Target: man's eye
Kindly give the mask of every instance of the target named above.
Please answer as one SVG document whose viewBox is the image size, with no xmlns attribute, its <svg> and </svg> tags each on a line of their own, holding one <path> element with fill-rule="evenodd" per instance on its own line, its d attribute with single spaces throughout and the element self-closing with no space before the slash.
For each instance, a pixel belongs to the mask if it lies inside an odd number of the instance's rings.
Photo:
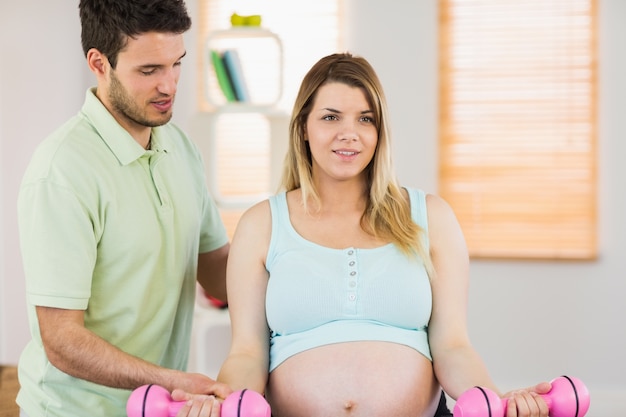
<svg viewBox="0 0 626 417">
<path fill-rule="evenodd" d="M 156 69 L 151 69 L 149 70 L 142 70 L 141 72 L 142 74 L 147 76 L 150 75 L 154 74 L 156 71 Z"/>
</svg>

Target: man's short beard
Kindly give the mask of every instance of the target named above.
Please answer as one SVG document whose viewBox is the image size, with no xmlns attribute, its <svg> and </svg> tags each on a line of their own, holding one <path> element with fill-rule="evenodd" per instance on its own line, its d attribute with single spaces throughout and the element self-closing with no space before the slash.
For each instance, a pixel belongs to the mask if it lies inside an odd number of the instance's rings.
<svg viewBox="0 0 626 417">
<path fill-rule="evenodd" d="M 116 76 L 114 70 L 111 73 L 111 82 L 109 92 L 109 100 L 113 108 L 117 113 L 119 115 L 136 124 L 148 127 L 155 127 L 163 125 L 171 121 L 172 113 L 166 115 L 164 114 L 162 119 L 156 120 L 148 118 L 145 114 L 133 100 L 131 96 Z"/>
</svg>

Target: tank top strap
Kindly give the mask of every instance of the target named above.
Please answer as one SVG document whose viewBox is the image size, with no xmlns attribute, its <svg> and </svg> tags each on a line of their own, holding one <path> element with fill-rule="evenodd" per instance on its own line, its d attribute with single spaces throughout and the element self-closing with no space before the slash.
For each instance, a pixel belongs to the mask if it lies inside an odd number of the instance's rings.
<svg viewBox="0 0 626 417">
<path fill-rule="evenodd" d="M 275 254 L 277 247 L 276 245 L 281 241 L 280 237 L 282 231 L 284 234 L 284 229 L 289 223 L 289 216 L 286 196 L 286 192 L 282 192 L 271 196 L 268 199 L 270 205 L 271 219 L 272 224 L 271 227 L 271 234 L 267 257 L 266 260 L 266 265 L 269 265 Z"/>
<path fill-rule="evenodd" d="M 424 237 L 426 245 L 428 245 L 428 222 L 426 200 L 426 194 L 423 190 L 419 189 L 410 188 L 406 188 L 409 195 L 411 210 L 411 215 L 416 224 L 421 227 L 424 232 Z"/>
</svg>

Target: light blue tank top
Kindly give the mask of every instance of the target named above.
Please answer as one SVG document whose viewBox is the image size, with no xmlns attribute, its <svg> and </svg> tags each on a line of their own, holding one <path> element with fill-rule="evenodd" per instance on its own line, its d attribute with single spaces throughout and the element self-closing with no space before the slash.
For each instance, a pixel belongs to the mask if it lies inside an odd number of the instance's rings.
<svg viewBox="0 0 626 417">
<path fill-rule="evenodd" d="M 405 256 L 393 243 L 371 249 L 354 248 L 336 249 L 321 246 L 305 239 L 296 232 L 290 221 L 285 192 L 269 198 L 272 218 L 272 234 L 266 262 L 269 278 L 266 296 L 266 315 L 271 332 L 270 371 L 292 356 L 309 349 L 329 344 L 356 341 L 384 341 L 407 345 L 432 360 L 428 343 L 427 328 L 432 308 L 432 297 L 429 279 L 422 260 Z M 413 220 L 427 232 L 427 219 L 425 195 L 421 190 L 408 189 Z"/>
</svg>

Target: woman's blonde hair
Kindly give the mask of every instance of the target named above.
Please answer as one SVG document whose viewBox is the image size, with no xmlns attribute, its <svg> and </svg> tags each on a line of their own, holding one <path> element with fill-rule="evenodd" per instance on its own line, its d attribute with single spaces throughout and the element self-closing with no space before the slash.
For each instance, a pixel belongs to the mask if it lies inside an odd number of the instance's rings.
<svg viewBox="0 0 626 417">
<path fill-rule="evenodd" d="M 327 56 L 319 60 L 304 77 L 294 104 L 289 129 L 290 134 L 289 145 L 281 187 L 288 191 L 300 188 L 306 210 L 308 201 L 319 203 L 319 196 L 312 179 L 312 158 L 308 142 L 305 138 L 306 123 L 317 93 L 320 87 L 328 83 L 337 82 L 362 89 L 374 114 L 378 137 L 378 143 L 372 160 L 366 168 L 367 188 L 369 190 L 366 208 L 361 219 L 363 229 L 375 236 L 393 242 L 406 254 L 420 256 L 430 272 L 431 261 L 426 244 L 425 231 L 412 220 L 409 201 L 405 198 L 395 176 L 392 165 L 389 127 L 387 123 L 387 104 L 381 84 L 374 70 L 366 59 L 348 53 L 341 53 Z"/>
</svg>

